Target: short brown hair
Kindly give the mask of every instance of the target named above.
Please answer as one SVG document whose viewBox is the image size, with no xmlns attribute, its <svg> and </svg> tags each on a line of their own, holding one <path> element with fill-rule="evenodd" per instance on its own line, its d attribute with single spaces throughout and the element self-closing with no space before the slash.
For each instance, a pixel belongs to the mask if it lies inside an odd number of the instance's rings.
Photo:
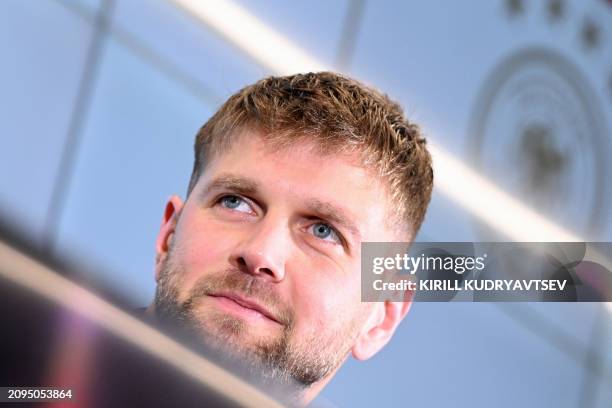
<svg viewBox="0 0 612 408">
<path fill-rule="evenodd" d="M 352 79 L 330 72 L 320 72 L 266 78 L 242 89 L 229 98 L 198 132 L 195 144 L 195 161 L 188 192 L 192 191 L 208 160 L 215 154 L 229 147 L 233 136 L 241 129 L 254 128 L 277 147 L 288 146 L 300 140 L 311 140 L 325 153 L 360 151 L 364 167 L 373 170 L 386 184 L 395 213 L 405 224 L 413 238 L 422 224 L 431 195 L 433 184 L 433 174 L 431 157 L 425 146 L 426 142 L 417 125 L 409 122 L 405 117 L 401 107 L 387 96 Z"/>
</svg>

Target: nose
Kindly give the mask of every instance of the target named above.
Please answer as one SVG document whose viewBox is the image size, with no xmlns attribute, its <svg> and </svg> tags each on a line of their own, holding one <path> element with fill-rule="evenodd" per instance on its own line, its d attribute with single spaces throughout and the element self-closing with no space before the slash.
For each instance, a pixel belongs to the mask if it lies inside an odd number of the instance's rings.
<svg viewBox="0 0 612 408">
<path fill-rule="evenodd" d="M 253 225 L 246 233 L 244 238 L 234 249 L 230 256 L 232 265 L 249 274 L 275 282 L 279 282 L 283 280 L 285 276 L 285 266 L 291 239 L 288 227 L 279 220 L 261 220 L 257 225 Z"/>
</svg>

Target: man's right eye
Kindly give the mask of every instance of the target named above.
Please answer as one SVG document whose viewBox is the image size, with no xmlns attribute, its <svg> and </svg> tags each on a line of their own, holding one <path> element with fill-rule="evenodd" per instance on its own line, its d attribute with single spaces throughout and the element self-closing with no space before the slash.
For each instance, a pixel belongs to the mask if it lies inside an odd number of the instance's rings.
<svg viewBox="0 0 612 408">
<path fill-rule="evenodd" d="M 221 206 L 232 210 L 247 213 L 251 213 L 253 211 L 249 204 L 245 200 L 238 196 L 234 195 L 225 195 L 220 198 L 218 202 Z"/>
</svg>

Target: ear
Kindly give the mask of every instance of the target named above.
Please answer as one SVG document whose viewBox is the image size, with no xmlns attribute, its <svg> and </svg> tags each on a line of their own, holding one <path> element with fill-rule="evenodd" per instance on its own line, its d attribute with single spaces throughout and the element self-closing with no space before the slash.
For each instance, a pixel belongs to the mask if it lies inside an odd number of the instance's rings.
<svg viewBox="0 0 612 408">
<path fill-rule="evenodd" d="M 353 357 L 359 360 L 365 360 L 370 358 L 386 345 L 391 338 L 399 324 L 407 314 L 412 304 L 412 298 L 414 291 L 404 291 L 404 301 L 393 301 L 387 300 L 383 302 L 377 302 L 373 304 L 370 317 L 366 323 L 351 350 Z"/>
<path fill-rule="evenodd" d="M 169 199 L 166 205 L 156 242 L 155 280 L 158 282 L 163 264 L 163 263 L 167 257 L 171 242 L 174 236 L 179 214 L 183 207 L 183 203 L 179 196 L 173 195 Z"/>
</svg>

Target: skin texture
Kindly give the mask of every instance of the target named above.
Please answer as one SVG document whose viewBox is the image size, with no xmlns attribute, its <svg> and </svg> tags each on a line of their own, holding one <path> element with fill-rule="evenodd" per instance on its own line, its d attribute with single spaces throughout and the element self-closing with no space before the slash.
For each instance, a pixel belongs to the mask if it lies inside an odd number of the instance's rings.
<svg viewBox="0 0 612 408">
<path fill-rule="evenodd" d="M 272 151 L 257 133 L 243 132 L 227 151 L 212 158 L 186 201 L 172 195 L 167 203 L 156 245 L 156 280 L 158 284 L 156 298 L 149 310 L 150 314 L 183 320 L 202 336 L 203 341 L 217 345 L 266 367 L 275 376 L 285 381 L 296 381 L 301 386 L 300 399 L 305 403 L 313 399 L 350 354 L 359 359 L 367 359 L 380 350 L 388 341 L 411 305 L 409 296 L 402 302 L 361 303 L 360 298 L 360 242 L 407 240 L 387 225 L 388 209 L 384 184 L 362 168 L 356 155 L 321 155 L 306 141 L 278 151 Z"/>
</svg>

